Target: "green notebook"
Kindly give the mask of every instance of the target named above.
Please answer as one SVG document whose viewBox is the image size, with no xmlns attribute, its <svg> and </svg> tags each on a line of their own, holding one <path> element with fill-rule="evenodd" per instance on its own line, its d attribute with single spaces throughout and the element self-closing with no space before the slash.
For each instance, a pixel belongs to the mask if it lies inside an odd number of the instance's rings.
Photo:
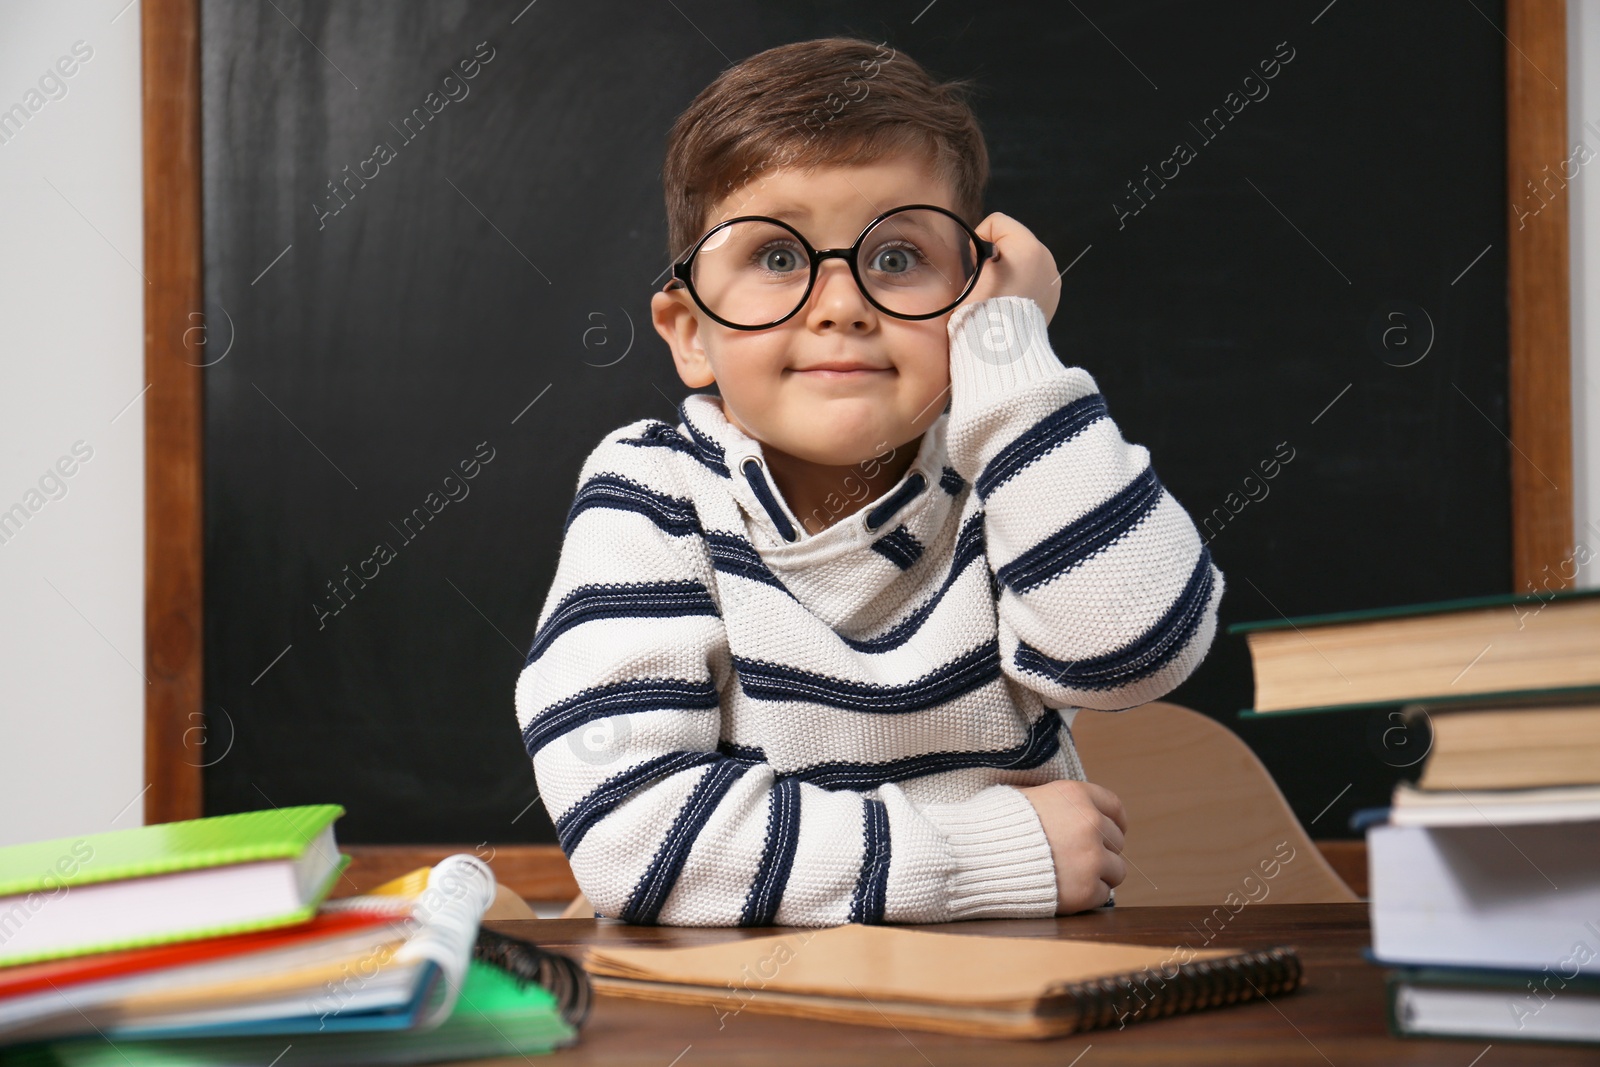
<svg viewBox="0 0 1600 1067">
<path fill-rule="evenodd" d="M 336 850 L 332 824 L 345 810 L 337 804 L 271 809 L 159 824 L 0 848 L 0 965 L 230 934 L 309 920 L 350 861 Z"/>
<path fill-rule="evenodd" d="M 578 1032 L 561 1018 L 554 996 L 539 984 L 523 983 L 489 963 L 472 960 L 455 1006 L 445 1021 L 433 1029 L 302 1034 L 225 1038 L 108 1041 L 97 1038 L 6 1050 L 6 1063 L 21 1067 L 232 1067 L 346 1067 L 353 1064 L 401 1065 L 496 1056 L 515 1056 L 546 1052 L 575 1043 Z"/>
</svg>

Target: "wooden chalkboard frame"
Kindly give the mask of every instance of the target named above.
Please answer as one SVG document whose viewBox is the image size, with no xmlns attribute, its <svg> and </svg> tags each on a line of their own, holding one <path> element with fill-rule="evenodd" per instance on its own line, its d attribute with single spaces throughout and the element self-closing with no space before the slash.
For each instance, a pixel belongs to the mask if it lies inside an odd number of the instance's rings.
<svg viewBox="0 0 1600 1067">
<path fill-rule="evenodd" d="M 203 378 L 191 358 L 196 328 L 204 328 L 199 0 L 147 0 L 141 5 L 145 270 L 146 476 L 146 635 L 145 823 L 202 816 L 203 678 Z M 1568 586 L 1559 566 L 1572 547 L 1573 516 L 1567 201 L 1559 197 L 1518 229 L 1507 226 L 1509 327 L 1509 429 L 1515 457 L 1511 463 L 1513 589 Z M 1507 202 L 1566 151 L 1566 0 L 1506 0 Z M 577 892 L 564 857 L 556 845 L 514 845 L 497 849 L 493 862 L 500 880 L 530 899 L 560 899 Z M 354 882 L 363 888 L 473 845 L 352 846 Z M 1358 866 L 1341 851 L 1342 866 Z M 1349 852 L 1350 842 L 1329 842 Z"/>
</svg>

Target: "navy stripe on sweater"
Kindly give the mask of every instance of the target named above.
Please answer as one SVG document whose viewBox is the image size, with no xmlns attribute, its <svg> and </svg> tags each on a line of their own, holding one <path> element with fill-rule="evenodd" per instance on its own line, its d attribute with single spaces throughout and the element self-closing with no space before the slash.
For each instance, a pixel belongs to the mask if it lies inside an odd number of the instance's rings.
<svg viewBox="0 0 1600 1067">
<path fill-rule="evenodd" d="M 872 550 L 882 555 L 893 563 L 902 571 L 909 569 L 923 553 L 924 547 L 910 532 L 904 524 L 899 524 L 895 529 L 879 538 L 871 544 Z"/>
<path fill-rule="evenodd" d="M 802 792 L 799 781 L 780 777 L 774 783 L 770 793 L 768 825 L 763 855 L 744 904 L 740 924 L 746 926 L 768 926 L 774 922 L 791 873 L 799 835 Z"/>
<path fill-rule="evenodd" d="M 714 570 L 737 575 L 780 589 L 793 599 L 793 595 L 773 573 L 751 543 L 746 539 L 737 535 L 715 530 L 702 531 Z"/>
<path fill-rule="evenodd" d="M 635 712 L 659 710 L 716 710 L 720 707 L 718 693 L 712 681 L 694 682 L 676 679 L 645 679 L 625 681 L 586 689 L 550 707 L 527 724 L 521 736 L 530 759 L 553 740 L 595 719 Z"/>
<path fill-rule="evenodd" d="M 659 755 L 607 779 L 554 821 L 560 847 L 569 858 L 590 829 L 636 791 L 656 780 L 721 758 L 717 753 L 705 751 L 675 751 Z"/>
<path fill-rule="evenodd" d="M 711 469 L 717 470 L 724 476 L 730 476 L 726 461 L 726 450 L 717 441 L 694 423 L 687 415 L 687 400 L 678 403 L 677 410 L 681 423 L 687 430 L 694 447 L 700 452 L 702 461 Z"/>
<path fill-rule="evenodd" d="M 887 652 L 902 646 L 915 636 L 949 590 L 969 565 L 982 556 L 984 549 L 983 515 L 979 514 L 968 518 L 958 533 L 951 563 L 940 587 L 928 600 L 880 634 L 867 638 L 854 638 L 839 634 L 840 640 L 856 651 L 875 653 Z M 719 571 L 737 575 L 772 586 L 794 599 L 799 600 L 770 569 L 751 543 L 741 536 L 716 530 L 704 530 L 703 535 L 707 544 L 713 567 Z"/>
<path fill-rule="evenodd" d="M 1064 405 L 1029 428 L 1003 449 L 984 467 L 974 485 L 981 500 L 985 500 L 1001 485 L 1018 474 L 1029 464 L 1071 439 L 1098 420 L 1108 416 L 1103 394 L 1095 392 Z"/>
<path fill-rule="evenodd" d="M 711 765 L 680 809 L 661 845 L 620 914 L 625 923 L 656 925 L 661 910 L 676 883 L 696 839 L 732 785 L 749 768 L 735 761 L 722 760 Z"/>
<path fill-rule="evenodd" d="M 755 763 L 768 762 L 764 750 L 757 746 L 751 746 L 724 740 L 719 741 L 718 750 L 729 757 Z"/>
<path fill-rule="evenodd" d="M 636 481 L 614 474 L 604 473 L 593 476 L 581 486 L 576 494 L 563 528 L 564 537 L 578 515 L 590 508 L 601 508 L 636 512 L 644 515 L 663 531 L 674 536 L 693 534 L 700 530 L 700 521 L 692 500 L 658 492 Z"/>
<path fill-rule="evenodd" d="M 838 633 L 840 640 L 856 651 L 875 653 L 887 652 L 900 647 L 913 638 L 968 566 L 984 554 L 983 516 L 979 514 L 968 518 L 958 534 L 950 566 L 940 587 L 928 600 L 880 634 L 867 638 L 854 638 Z M 750 542 L 738 535 L 716 530 L 703 530 L 703 534 L 714 570 L 737 575 L 780 589 L 792 599 L 799 600 L 770 569 Z"/>
<path fill-rule="evenodd" d="M 869 511 L 866 518 L 867 528 L 874 530 L 881 526 L 893 515 L 923 491 L 926 486 L 926 480 L 921 473 L 914 473 L 900 488 Z"/>
<path fill-rule="evenodd" d="M 887 685 L 836 678 L 772 662 L 733 655 L 732 662 L 744 692 L 754 699 L 806 701 L 849 710 L 873 713 L 906 713 L 938 706 L 999 678 L 1001 673 L 997 639 L 992 639 L 908 684 Z"/>
<path fill-rule="evenodd" d="M 943 466 L 939 484 L 949 495 L 954 496 L 958 495 L 966 483 L 959 473 L 949 466 Z"/>
<path fill-rule="evenodd" d="M 986 751 L 943 751 L 904 757 L 882 762 L 831 761 L 782 773 L 779 780 L 792 780 L 812 784 L 831 791 L 842 790 L 869 791 L 887 783 L 895 783 L 927 775 L 972 768 L 1031 769 L 1042 765 L 1059 752 L 1059 728 L 1062 724 L 1056 709 L 1046 709 L 1030 728 L 1024 741 L 1012 748 Z M 767 754 L 760 747 L 721 742 L 718 749 L 730 757 L 755 763 L 768 763 Z"/>
<path fill-rule="evenodd" d="M 779 504 L 761 469 L 761 463 L 751 456 L 743 462 L 742 469 L 753 492 L 767 512 L 778 532 L 786 541 L 793 542 L 799 540 L 799 535 Z"/>
<path fill-rule="evenodd" d="M 1063 686 L 1084 690 L 1103 690 L 1127 686 L 1159 671 L 1172 661 L 1189 642 L 1206 616 L 1214 581 L 1209 549 L 1202 545 L 1199 556 L 1183 591 L 1165 614 L 1142 635 L 1122 648 L 1085 660 L 1059 661 L 1021 641 L 1014 656 L 1015 665 L 1021 670 L 1043 675 Z"/>
<path fill-rule="evenodd" d="M 1020 594 L 1048 583 L 1129 533 L 1149 515 L 1161 498 L 1164 489 L 1148 464 L 1142 473 L 1111 498 L 1074 522 L 1070 523 L 995 571 L 998 581 Z"/>
<path fill-rule="evenodd" d="M 964 524 L 957 537 L 950 567 L 939 589 L 924 603 L 888 629 L 875 637 L 861 639 L 839 636 L 848 646 L 858 651 L 873 653 L 885 652 L 902 646 L 918 632 L 949 590 L 969 565 L 982 556 L 984 549 L 984 531 L 982 514 L 971 516 Z"/>
<path fill-rule="evenodd" d="M 536 635 L 525 661 L 525 666 L 537 660 L 562 633 L 585 622 L 607 618 L 675 617 L 702 615 L 718 616 L 719 612 L 707 588 L 698 581 L 665 581 L 658 582 L 590 584 L 576 587 L 565 596 Z"/>
<path fill-rule="evenodd" d="M 849 920 L 854 923 L 883 924 L 886 901 L 886 888 L 891 856 L 889 822 L 885 803 L 878 799 L 866 798 L 864 816 L 865 839 L 863 860 L 853 896 Z"/>
<path fill-rule="evenodd" d="M 729 472 L 725 462 L 719 456 L 710 454 L 689 441 L 676 429 L 663 422 L 655 421 L 643 430 L 638 438 L 619 438 L 618 443 L 641 447 L 660 447 L 687 454 L 721 477 L 728 477 Z"/>
</svg>

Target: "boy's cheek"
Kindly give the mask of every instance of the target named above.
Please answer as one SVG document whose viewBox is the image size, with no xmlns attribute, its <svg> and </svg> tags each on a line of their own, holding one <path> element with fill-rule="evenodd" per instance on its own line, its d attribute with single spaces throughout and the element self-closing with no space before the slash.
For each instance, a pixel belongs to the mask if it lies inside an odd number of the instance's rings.
<svg viewBox="0 0 1600 1067">
<path fill-rule="evenodd" d="M 969 294 L 957 305 L 957 309 L 981 302 L 1001 293 L 999 287 L 1001 283 L 1000 272 L 995 264 L 986 264 L 978 280 Z M 950 314 L 955 314 L 953 309 Z"/>
</svg>

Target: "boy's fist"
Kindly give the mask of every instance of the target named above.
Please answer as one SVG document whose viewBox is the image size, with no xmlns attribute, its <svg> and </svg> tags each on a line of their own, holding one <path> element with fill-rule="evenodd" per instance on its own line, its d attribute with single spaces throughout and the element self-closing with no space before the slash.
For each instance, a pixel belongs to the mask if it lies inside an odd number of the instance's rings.
<svg viewBox="0 0 1600 1067">
<path fill-rule="evenodd" d="M 1126 867 L 1122 854 L 1127 820 L 1120 800 L 1109 788 L 1079 780 L 1056 780 L 1037 786 L 1018 788 L 1036 810 L 1052 850 L 1058 894 L 1056 915 L 1065 915 L 1105 905 L 1111 890 L 1125 879 Z"/>
<path fill-rule="evenodd" d="M 1055 261 L 1049 250 L 1019 221 L 996 211 L 983 219 L 975 229 L 980 237 L 996 245 L 996 257 L 984 261 L 977 285 L 964 303 L 974 303 L 993 296 L 1010 295 L 1029 297 L 1039 305 L 1047 322 L 1052 319 L 1058 303 L 1061 288 Z"/>
</svg>

